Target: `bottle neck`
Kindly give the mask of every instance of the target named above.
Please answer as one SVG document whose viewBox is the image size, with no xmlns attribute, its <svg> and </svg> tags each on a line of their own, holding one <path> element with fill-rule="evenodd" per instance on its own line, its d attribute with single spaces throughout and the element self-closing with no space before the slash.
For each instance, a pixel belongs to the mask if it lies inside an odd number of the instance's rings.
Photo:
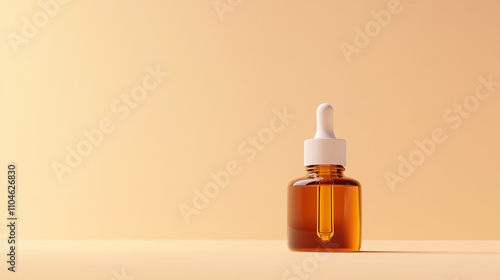
<svg viewBox="0 0 500 280">
<path fill-rule="evenodd" d="M 305 167 L 308 176 L 311 177 L 321 177 L 325 178 L 326 177 L 339 178 L 344 176 L 343 172 L 344 172 L 345 168 L 341 165 L 310 165 Z"/>
</svg>

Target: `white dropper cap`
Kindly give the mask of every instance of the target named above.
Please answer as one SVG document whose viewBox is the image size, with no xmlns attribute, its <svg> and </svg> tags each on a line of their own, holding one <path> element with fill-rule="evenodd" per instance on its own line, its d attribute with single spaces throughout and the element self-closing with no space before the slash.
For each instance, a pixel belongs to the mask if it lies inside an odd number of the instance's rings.
<svg viewBox="0 0 500 280">
<path fill-rule="evenodd" d="M 323 102 L 323 104 L 319 105 L 316 112 L 317 124 L 317 129 L 314 139 L 309 139 L 304 141 L 304 166 L 315 165 L 346 165 L 346 140 L 336 138 L 333 129 L 333 109 L 331 105 Z"/>
</svg>

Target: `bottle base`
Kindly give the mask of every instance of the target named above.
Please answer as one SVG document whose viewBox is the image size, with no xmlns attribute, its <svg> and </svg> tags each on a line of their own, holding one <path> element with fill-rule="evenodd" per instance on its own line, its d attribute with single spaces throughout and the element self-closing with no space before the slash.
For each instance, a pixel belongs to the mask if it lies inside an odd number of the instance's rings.
<svg viewBox="0 0 500 280">
<path fill-rule="evenodd" d="M 289 248 L 290 251 L 303 252 L 358 252 L 361 250 L 358 248 L 319 248 L 315 247 L 317 248 Z"/>
</svg>

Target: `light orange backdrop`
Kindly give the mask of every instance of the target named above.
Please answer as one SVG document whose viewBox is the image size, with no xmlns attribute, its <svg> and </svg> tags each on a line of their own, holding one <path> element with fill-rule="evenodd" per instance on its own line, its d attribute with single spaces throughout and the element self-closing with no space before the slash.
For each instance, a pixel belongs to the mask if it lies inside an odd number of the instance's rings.
<svg viewBox="0 0 500 280">
<path fill-rule="evenodd" d="M 1 168 L 6 169 L 7 162 L 17 162 L 19 171 L 18 208 L 20 239 L 286 239 L 286 184 L 303 173 L 303 140 L 314 136 L 316 106 L 325 101 L 335 108 L 335 129 L 337 136 L 347 140 L 347 175 L 360 180 L 363 190 L 363 239 L 497 239 L 500 235 L 500 172 L 500 109 L 500 51 L 500 1 L 371 1 L 367 2 L 286 0 L 280 1 L 70 1 L 66 3 L 43 0 L 56 4 L 45 9 L 36 1 L 2 1 L 0 5 L 0 84 Z M 75 149 L 87 139 L 81 131 L 97 129 L 103 121 L 114 128 L 73 168 L 59 180 L 53 162 L 66 164 L 67 148 Z M 233 173 L 225 189 L 211 189 L 210 198 L 185 221 L 178 207 L 194 207 L 195 192 L 214 182 L 209 173 L 225 170 L 228 162 Z M 119 110 L 146 79 L 151 86 L 150 71 L 157 68 L 170 74 L 160 78 L 141 100 L 129 105 L 129 114 Z M 442 134 L 429 155 L 422 153 L 415 142 L 431 137 L 436 128 Z M 407 160 L 413 155 L 414 170 L 397 171 L 402 157 Z M 273 120 L 283 110 L 294 116 L 283 122 Z M 0 196 L 0 209 L 6 209 L 6 195 Z M 28 23 L 36 24 L 36 31 L 24 32 Z M 391 186 L 385 176 L 401 179 Z M 487 88 L 479 77 L 493 80 Z M 259 142 L 253 147 L 249 138 L 256 136 Z"/>
</svg>

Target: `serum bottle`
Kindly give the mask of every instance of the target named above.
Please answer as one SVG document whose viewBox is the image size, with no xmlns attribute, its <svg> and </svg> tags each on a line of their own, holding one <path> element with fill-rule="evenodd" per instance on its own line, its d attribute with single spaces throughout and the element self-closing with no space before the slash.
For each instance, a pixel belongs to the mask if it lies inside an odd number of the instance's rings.
<svg viewBox="0 0 500 280">
<path fill-rule="evenodd" d="M 317 130 L 314 138 L 304 141 L 304 163 L 307 174 L 289 183 L 288 188 L 288 246 L 291 251 L 321 251 L 342 252 L 359 251 L 361 243 L 361 197 L 360 182 L 344 176 L 346 161 L 346 140 L 336 138 L 333 129 L 333 109 L 330 104 L 323 103 L 317 109 Z"/>
</svg>

